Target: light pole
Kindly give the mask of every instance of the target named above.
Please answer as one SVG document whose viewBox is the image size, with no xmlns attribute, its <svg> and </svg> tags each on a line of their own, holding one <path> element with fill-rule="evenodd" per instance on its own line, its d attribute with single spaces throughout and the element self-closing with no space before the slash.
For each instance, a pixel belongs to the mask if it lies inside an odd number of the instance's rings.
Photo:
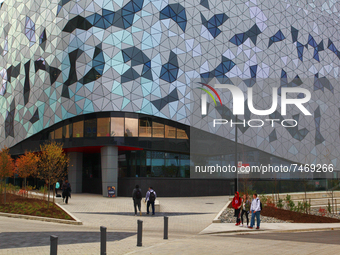
<svg viewBox="0 0 340 255">
<path fill-rule="evenodd" d="M 235 188 L 235 193 L 238 189 L 238 168 L 237 159 L 238 161 L 237 155 L 238 153 L 237 148 L 238 136 L 237 127 L 235 123 L 235 160 L 236 174 L 237 175 L 235 179 L 234 180 L 235 186 L 234 184 Z M 237 115 L 235 115 L 235 122 L 236 124 L 237 122 Z"/>
</svg>

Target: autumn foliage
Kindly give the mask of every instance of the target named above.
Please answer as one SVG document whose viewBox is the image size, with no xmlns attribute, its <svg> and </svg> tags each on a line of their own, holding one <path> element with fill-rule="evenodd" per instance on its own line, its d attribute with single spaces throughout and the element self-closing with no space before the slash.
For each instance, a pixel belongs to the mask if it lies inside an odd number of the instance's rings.
<svg viewBox="0 0 340 255">
<path fill-rule="evenodd" d="M 12 177 L 15 173 L 20 177 L 25 179 L 24 189 L 20 191 L 23 195 L 27 195 L 26 184 L 26 178 L 31 177 L 36 177 L 45 181 L 48 186 L 48 201 L 50 201 L 50 184 L 54 187 L 56 182 L 64 178 L 67 174 L 67 168 L 69 165 L 69 158 L 63 150 L 62 144 L 52 141 L 40 146 L 40 152 L 35 153 L 26 151 L 24 155 L 19 156 L 14 163 L 13 159 L 9 153 L 9 149 L 5 148 L 0 151 L 0 175 L 1 187 L 0 191 L 2 192 L 3 188 L 2 188 L 5 178 Z M 6 185 L 4 184 L 5 190 L 4 200 L 6 204 Z"/>
<path fill-rule="evenodd" d="M 25 152 L 25 154 L 21 155 L 15 162 L 16 167 L 15 169 L 15 173 L 20 177 L 25 179 L 25 191 L 26 189 L 26 178 L 30 177 L 31 176 L 36 176 L 37 174 L 38 165 L 39 159 L 38 155 L 32 152 Z"/>
<path fill-rule="evenodd" d="M 4 203 L 6 203 L 6 187 L 5 178 L 13 176 L 14 172 L 14 163 L 9 153 L 9 149 L 5 147 L 0 152 L 0 171 L 1 187 L 1 191 L 2 193 L 2 189 L 3 183 L 5 188 Z"/>
<path fill-rule="evenodd" d="M 40 146 L 41 152 L 39 155 L 39 161 L 37 173 L 37 177 L 43 180 L 50 185 L 56 186 L 55 185 L 56 182 L 64 177 L 67 173 L 66 169 L 69 165 L 69 157 L 65 153 L 62 148 L 62 144 L 54 141 L 45 144 Z M 48 189 L 49 194 L 48 195 L 48 201 L 50 201 L 50 189 Z"/>
</svg>

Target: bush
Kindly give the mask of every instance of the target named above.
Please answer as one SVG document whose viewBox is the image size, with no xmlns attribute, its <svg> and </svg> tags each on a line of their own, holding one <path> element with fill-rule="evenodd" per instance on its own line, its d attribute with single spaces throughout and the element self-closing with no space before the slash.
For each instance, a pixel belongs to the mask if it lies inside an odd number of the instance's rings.
<svg viewBox="0 0 340 255">
<path fill-rule="evenodd" d="M 332 213 L 332 208 L 329 201 L 328 202 L 327 208 L 326 206 L 328 212 L 331 213 Z"/>
<path fill-rule="evenodd" d="M 304 207 L 302 202 L 300 201 L 298 201 L 298 205 L 294 207 L 294 209 L 293 210 L 297 212 L 301 212 L 300 213 L 304 211 Z"/>
<path fill-rule="evenodd" d="M 285 201 L 286 203 L 287 208 L 292 211 L 295 209 L 295 205 L 293 201 L 291 200 L 291 196 L 287 194 Z"/>
<path fill-rule="evenodd" d="M 306 201 L 303 203 L 303 207 L 306 212 L 307 214 L 311 206 L 311 204 Z"/>
<path fill-rule="evenodd" d="M 282 209 L 284 205 L 283 206 L 283 201 L 280 197 L 276 205 L 278 207 L 276 208 Z"/>
<path fill-rule="evenodd" d="M 259 198 L 261 202 L 263 205 L 264 206 L 266 204 L 269 197 L 268 197 L 263 194 L 259 195 Z"/>
</svg>

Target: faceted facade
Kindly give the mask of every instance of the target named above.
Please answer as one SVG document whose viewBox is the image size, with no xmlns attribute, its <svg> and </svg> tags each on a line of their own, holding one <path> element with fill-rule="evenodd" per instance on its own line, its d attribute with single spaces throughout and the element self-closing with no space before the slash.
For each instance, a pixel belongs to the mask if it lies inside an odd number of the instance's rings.
<svg viewBox="0 0 340 255">
<path fill-rule="evenodd" d="M 0 146 L 11 147 L 49 127 L 64 120 L 89 113 L 120 111 L 147 114 L 191 125 L 193 102 L 192 90 L 189 85 L 193 79 L 224 78 L 240 77 L 244 79 L 281 78 L 286 79 L 286 86 L 299 86 L 297 79 L 307 77 L 319 78 L 310 89 L 318 95 L 319 101 L 313 112 L 313 119 L 293 130 L 283 129 L 281 133 L 265 129 L 255 134 L 250 128 L 239 134 L 240 142 L 277 156 L 299 162 L 310 155 L 310 163 L 314 162 L 321 151 L 328 150 L 329 161 L 336 165 L 339 154 L 339 99 L 339 86 L 328 81 L 339 76 L 340 48 L 338 23 L 340 14 L 340 4 L 333 0 L 280 0 L 252 0 L 248 1 L 232 0 L 199 0 L 185 1 L 163 0 L 51 0 L 5 0 L 0 7 L 0 75 L 2 80 L 0 86 Z"/>
</svg>

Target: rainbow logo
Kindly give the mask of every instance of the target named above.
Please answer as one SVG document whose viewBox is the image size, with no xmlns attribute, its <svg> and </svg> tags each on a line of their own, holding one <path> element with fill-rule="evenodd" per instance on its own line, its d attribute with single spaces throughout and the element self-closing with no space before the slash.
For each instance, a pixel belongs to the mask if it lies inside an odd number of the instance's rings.
<svg viewBox="0 0 340 255">
<path fill-rule="evenodd" d="M 214 88 L 207 84 L 199 82 L 201 83 L 198 84 L 200 84 L 207 87 L 208 88 L 216 95 L 222 107 L 222 102 L 220 97 L 216 90 Z M 211 97 L 215 104 L 216 107 L 217 105 L 217 103 L 212 93 L 206 89 L 201 87 L 196 87 L 199 89 L 203 90 L 205 92 Z"/>
</svg>

